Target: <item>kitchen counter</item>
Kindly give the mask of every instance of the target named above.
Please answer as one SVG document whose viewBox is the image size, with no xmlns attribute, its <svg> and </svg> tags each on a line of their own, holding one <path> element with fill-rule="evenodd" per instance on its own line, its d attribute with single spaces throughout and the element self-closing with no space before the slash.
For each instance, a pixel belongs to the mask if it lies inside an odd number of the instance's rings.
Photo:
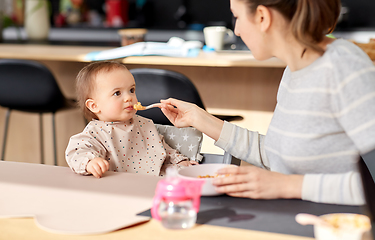
<svg viewBox="0 0 375 240">
<path fill-rule="evenodd" d="M 185 66 L 218 67 L 270 67 L 283 68 L 287 65 L 281 61 L 275 58 L 264 61 L 255 60 L 253 56 L 250 52 L 242 51 L 234 51 L 210 52 L 208 53 L 201 51 L 197 57 L 191 58 L 177 58 L 161 56 L 140 56 L 128 57 L 120 60 L 126 64 L 166 65 Z M 38 60 L 42 61 L 46 60 L 53 61 L 89 62 L 85 58 L 86 54 L 96 51 L 102 51 L 112 49 L 115 47 L 76 46 L 42 44 L 12 44 L 4 43 L 0 45 L 0 58 L 12 58 Z"/>
</svg>

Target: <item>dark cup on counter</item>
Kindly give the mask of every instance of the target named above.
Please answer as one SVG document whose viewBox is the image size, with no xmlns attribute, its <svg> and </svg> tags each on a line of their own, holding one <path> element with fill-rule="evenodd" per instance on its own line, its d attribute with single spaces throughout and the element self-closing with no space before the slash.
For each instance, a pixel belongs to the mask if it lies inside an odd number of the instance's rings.
<svg viewBox="0 0 375 240">
<path fill-rule="evenodd" d="M 145 38 L 146 32 L 147 34 L 147 29 L 139 28 L 131 28 L 127 29 L 122 29 L 118 30 L 118 33 L 121 37 L 121 44 L 122 46 L 126 46 L 131 44 L 139 42 L 143 42 Z"/>
</svg>

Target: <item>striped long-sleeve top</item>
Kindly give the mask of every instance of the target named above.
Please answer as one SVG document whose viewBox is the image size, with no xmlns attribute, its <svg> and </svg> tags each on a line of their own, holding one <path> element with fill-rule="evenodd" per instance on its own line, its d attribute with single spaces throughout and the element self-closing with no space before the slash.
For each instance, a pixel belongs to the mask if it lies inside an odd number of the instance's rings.
<svg viewBox="0 0 375 240">
<path fill-rule="evenodd" d="M 329 45 L 323 56 L 305 68 L 293 72 L 287 67 L 284 72 L 279 88 L 277 98 L 277 103 L 271 123 L 265 136 L 225 122 L 220 138 L 215 144 L 238 158 L 260 167 L 286 174 L 303 174 L 302 199 L 317 202 L 356 205 L 363 204 L 364 200 L 361 181 L 356 164 L 359 154 L 365 153 L 375 148 L 375 68 L 373 63 L 364 52 L 350 42 L 339 39 Z"/>
</svg>

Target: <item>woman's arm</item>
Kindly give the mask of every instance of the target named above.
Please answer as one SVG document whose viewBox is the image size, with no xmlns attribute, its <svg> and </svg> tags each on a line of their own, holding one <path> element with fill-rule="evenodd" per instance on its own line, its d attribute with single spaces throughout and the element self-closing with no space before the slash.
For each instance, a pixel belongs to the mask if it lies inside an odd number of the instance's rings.
<svg viewBox="0 0 375 240">
<path fill-rule="evenodd" d="M 287 175 L 259 168 L 255 166 L 247 166 L 236 168 L 225 168 L 218 171 L 218 174 L 231 174 L 230 176 L 214 179 L 213 184 L 215 185 L 218 192 L 226 193 L 231 196 L 238 197 L 244 197 L 258 199 L 296 198 L 316 202 L 333 204 L 360 205 L 365 204 L 360 176 L 358 172 L 352 172 L 332 174 L 317 174 L 295 175 Z"/>
<path fill-rule="evenodd" d="M 232 167 L 220 169 L 217 174 L 231 174 L 228 176 L 214 179 L 213 183 L 216 187 L 217 191 L 236 197 L 244 197 L 256 199 L 273 199 L 284 198 L 289 199 L 293 198 L 301 200 L 302 194 L 303 175 L 287 175 L 267 170 L 254 166 L 244 166 L 239 168 Z"/>
<path fill-rule="evenodd" d="M 306 174 L 304 178 L 302 189 L 302 199 L 317 202 L 338 204 L 361 205 L 365 203 L 361 179 L 359 172 L 350 171 L 352 172 L 341 173 L 319 174 Z"/>
<path fill-rule="evenodd" d="M 213 116 L 204 110 L 193 104 L 171 98 L 166 100 L 161 100 L 161 109 L 165 116 L 177 127 L 194 127 L 203 133 L 212 138 L 216 141 L 219 139 L 220 135 L 224 122 L 221 120 Z"/>
<path fill-rule="evenodd" d="M 225 122 L 219 139 L 215 144 L 239 159 L 244 160 L 256 166 L 248 166 L 244 167 L 223 169 L 218 172 L 220 174 L 231 174 L 231 176 L 215 179 L 214 183 L 217 187 L 217 191 L 225 193 L 232 196 L 260 199 L 293 198 L 301 199 L 302 193 L 303 175 L 287 175 L 276 172 L 269 171 L 270 166 L 263 146 L 264 136 L 260 134 L 227 122 Z"/>
<path fill-rule="evenodd" d="M 260 134 L 257 132 L 248 130 L 248 129 L 237 126 L 228 122 L 224 122 L 219 140 L 215 142 L 215 145 L 221 148 L 233 156 L 237 158 L 259 167 L 267 169 L 271 169 L 270 168 L 269 162 L 265 152 L 264 145 L 264 140 L 265 136 Z"/>
<path fill-rule="evenodd" d="M 269 168 L 269 164 L 263 148 L 264 136 L 256 132 L 251 131 L 223 121 L 215 117 L 193 104 L 171 98 L 167 100 L 161 100 L 162 103 L 160 107 L 163 112 L 172 123 L 177 127 L 187 127 L 192 126 L 212 138 L 217 142 L 214 144 L 239 159 L 243 160 L 260 167 L 268 169 Z"/>
<path fill-rule="evenodd" d="M 249 167 L 227 168 L 220 170 L 218 174 L 233 174 L 228 177 L 215 179 L 214 183 L 217 187 L 217 190 L 232 196 L 243 197 L 269 199 L 282 198 L 301 198 L 302 185 L 303 179 L 303 175 L 286 175 L 270 171 L 254 166 Z M 162 100 L 162 111 L 173 124 L 178 127 L 183 127 L 192 126 L 214 139 L 218 141 L 224 125 L 224 122 L 207 113 L 207 112 L 193 104 L 173 99 Z M 259 166 L 267 167 L 261 158 L 262 146 L 259 134 L 244 129 L 238 130 L 234 125 L 227 123 L 228 130 L 232 126 L 234 127 L 230 130 L 224 132 L 223 137 L 220 141 L 224 150 L 228 150 L 231 154 L 238 152 L 240 155 L 249 151 L 254 151 L 254 154 L 249 154 L 249 158 L 254 157 Z M 245 146 L 245 151 L 240 150 L 241 146 Z M 246 138 L 250 141 L 241 141 Z"/>
</svg>

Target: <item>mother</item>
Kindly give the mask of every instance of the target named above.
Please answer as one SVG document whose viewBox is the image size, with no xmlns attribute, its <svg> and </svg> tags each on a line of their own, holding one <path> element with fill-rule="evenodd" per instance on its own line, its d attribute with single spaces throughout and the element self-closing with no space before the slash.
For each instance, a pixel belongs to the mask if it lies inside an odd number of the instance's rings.
<svg viewBox="0 0 375 240">
<path fill-rule="evenodd" d="M 214 183 L 219 191 L 232 196 L 261 199 L 296 198 L 318 202 L 342 204 L 363 204 L 364 200 L 360 178 L 356 165 L 358 156 L 375 148 L 375 68 L 368 56 L 352 43 L 341 39 L 333 39 L 325 36 L 335 28 L 341 5 L 339 0 L 231 0 L 231 9 L 236 20 L 235 35 L 240 36 L 257 60 L 265 60 L 274 56 L 284 61 L 287 65 L 280 84 L 277 96 L 277 105 L 266 136 L 217 119 L 195 105 L 174 99 L 162 100 L 162 111 L 176 127 L 193 126 L 215 140 L 215 144 L 236 157 L 254 165 L 236 168 L 221 169 L 220 174 L 232 173 L 230 177 L 215 179 Z"/>
</svg>

